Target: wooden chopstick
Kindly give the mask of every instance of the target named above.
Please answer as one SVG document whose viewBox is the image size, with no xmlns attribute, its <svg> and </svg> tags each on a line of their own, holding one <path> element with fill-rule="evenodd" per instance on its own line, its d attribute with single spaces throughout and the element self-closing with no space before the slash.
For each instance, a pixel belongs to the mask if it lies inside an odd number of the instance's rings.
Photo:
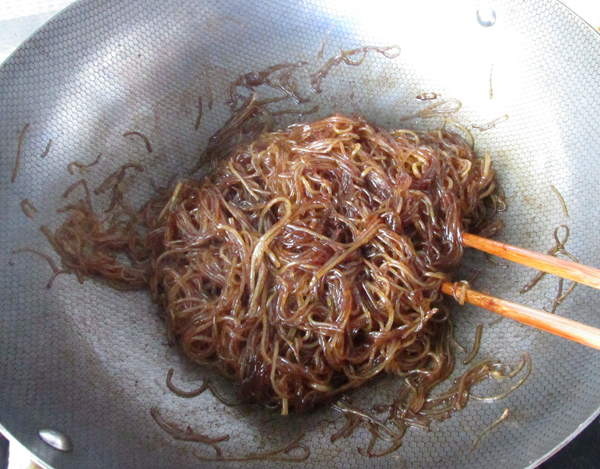
<svg viewBox="0 0 600 469">
<path fill-rule="evenodd" d="M 522 323 L 593 348 L 600 350 L 600 329 L 589 326 L 570 319 L 505 300 L 493 297 L 467 288 L 465 300 L 470 303 Z M 442 285 L 442 290 L 445 294 L 453 295 L 453 284 L 447 282 Z"/>
<path fill-rule="evenodd" d="M 481 293 L 467 288 L 465 292 L 465 301 L 522 323 L 593 348 L 600 350 L 600 329 L 589 326 L 570 319 Z M 539 253 L 496 241 L 470 234 L 464 234 L 463 239 L 464 246 L 471 247 L 505 259 L 549 273 L 583 284 L 600 289 L 600 270 L 574 262 Z M 445 282 L 442 287 L 442 291 L 446 294 L 454 296 L 454 288 L 453 284 Z"/>
<path fill-rule="evenodd" d="M 463 245 L 477 249 L 502 258 L 511 261 L 545 272 L 552 274 L 595 288 L 600 289 L 600 270 L 598 269 L 555 257 L 539 253 L 467 233 L 463 237 Z"/>
</svg>

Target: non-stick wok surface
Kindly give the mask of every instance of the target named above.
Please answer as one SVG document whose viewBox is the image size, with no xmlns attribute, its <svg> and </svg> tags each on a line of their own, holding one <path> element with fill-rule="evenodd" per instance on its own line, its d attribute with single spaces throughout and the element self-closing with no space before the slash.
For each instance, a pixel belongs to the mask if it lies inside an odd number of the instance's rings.
<svg viewBox="0 0 600 469">
<path fill-rule="evenodd" d="M 409 429 L 403 447 L 388 457 L 366 458 L 356 451 L 369 443 L 366 430 L 331 444 L 329 438 L 344 422 L 327 407 L 306 415 L 282 417 L 272 411 L 224 406 L 207 393 L 189 401 L 175 396 L 164 386 L 167 370 L 173 366 L 180 387 L 193 388 L 207 375 L 231 397 L 234 391 L 222 379 L 187 362 L 168 345 L 159 313 L 145 292 L 119 293 L 91 280 L 81 286 L 73 276 L 60 275 L 48 291 L 45 286 L 51 273 L 47 263 L 33 254 L 13 254 L 14 249 L 33 248 L 54 255 L 39 230 L 41 223 L 55 229 L 63 218 L 55 210 L 64 203 L 60 194 L 80 177 L 66 171 L 71 161 L 91 162 L 101 152 L 104 158 L 87 176 L 92 187 L 125 162 L 139 163 L 146 169 L 128 196 L 139 203 L 175 173 L 183 175 L 193 167 L 210 137 L 230 116 L 226 102 L 229 83 L 241 74 L 285 62 L 307 61 L 314 70 L 342 48 L 399 45 L 402 53 L 394 60 L 373 53 L 359 66 L 339 65 L 324 80 L 322 93 L 311 97 L 320 107 L 308 120 L 338 112 L 357 114 L 383 126 L 425 128 L 439 126 L 439 120 L 399 120 L 427 106 L 414 96 L 431 91 L 463 102 L 456 119 L 470 127 L 507 115 L 509 119 L 484 132 L 473 130 L 477 151 L 490 150 L 509 204 L 501 240 L 542 252 L 554 245 L 553 232 L 561 223 L 570 226 L 569 251 L 585 264 L 600 266 L 598 159 L 600 36 L 561 4 L 544 1 L 492 1 L 497 23 L 488 29 L 478 24 L 476 2 L 332 1 L 114 1 L 82 0 L 61 13 L 28 40 L 0 69 L 0 400 L 0 424 L 48 464 L 57 468 L 112 468 L 223 467 L 224 463 L 200 463 L 193 454 L 212 456 L 211 447 L 175 440 L 158 428 L 148 412 L 156 406 L 168 420 L 213 436 L 229 434 L 223 453 L 236 455 L 276 448 L 304 429 L 311 456 L 297 467 L 399 467 L 524 468 L 535 464 L 567 440 L 598 411 L 600 363 L 598 352 L 466 306 L 456 310 L 457 338 L 470 347 L 477 323 L 485 324 L 481 353 L 516 366 L 525 350 L 531 353 L 534 370 L 524 386 L 499 402 L 474 402 L 428 432 Z M 464 258 L 464 277 L 480 270 L 476 288 L 538 308 L 551 306 L 558 280 L 548 276 L 530 294 L 518 294 L 533 273 L 525 267 L 496 265 L 472 252 Z M 600 292 L 579 286 L 557 312 L 599 328 Z M 381 378 L 353 395 L 365 408 L 390 396 L 395 380 Z M 74 451 L 60 454 L 37 437 L 41 428 L 57 429 L 70 437 Z M 472 453 L 471 442 L 507 407 L 512 416 L 487 436 Z M 11 183 L 19 134 L 26 123 L 31 124 L 23 142 L 21 167 L 15 182 Z M 199 95 L 214 102 L 211 110 L 205 108 L 199 130 L 194 130 Z M 123 138 L 128 131 L 143 132 L 155 147 L 150 155 L 139 140 Z M 24 198 L 32 201 L 39 211 L 33 220 L 24 216 L 19 205 Z M 567 218 L 550 186 L 557 187 L 569 207 Z M 278 462 L 258 461 L 231 466 L 270 467 Z M 47 157 L 40 158 L 49 138 L 54 140 Z M 316 55 L 329 30 L 322 60 Z M 494 392 L 483 384 L 479 392 Z"/>
</svg>

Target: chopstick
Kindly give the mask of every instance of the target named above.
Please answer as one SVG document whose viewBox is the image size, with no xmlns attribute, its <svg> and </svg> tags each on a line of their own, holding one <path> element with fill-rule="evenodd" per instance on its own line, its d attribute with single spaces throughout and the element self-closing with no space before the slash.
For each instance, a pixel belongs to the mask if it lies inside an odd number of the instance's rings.
<svg viewBox="0 0 600 469">
<path fill-rule="evenodd" d="M 600 350 L 600 329 L 580 323 L 576 321 L 509 301 L 501 299 L 466 288 L 465 301 L 522 323 L 593 348 Z M 517 247 L 507 244 L 470 234 L 465 234 L 462 241 L 465 246 L 474 248 L 502 258 L 596 288 L 600 290 L 600 270 L 595 268 Z M 446 282 L 442 286 L 442 291 L 446 294 L 454 296 L 454 284 Z"/>
<path fill-rule="evenodd" d="M 522 323 L 593 348 L 600 350 L 600 329 L 580 323 L 576 321 L 502 299 L 469 289 L 467 289 L 465 300 L 470 303 Z M 446 294 L 453 296 L 454 285 L 447 282 L 442 285 L 442 291 Z"/>
<path fill-rule="evenodd" d="M 574 262 L 543 254 L 517 247 L 504 243 L 466 233 L 463 237 L 463 245 L 477 249 L 510 261 L 524 265 L 545 272 L 553 274 L 600 290 L 600 270 Z"/>
</svg>

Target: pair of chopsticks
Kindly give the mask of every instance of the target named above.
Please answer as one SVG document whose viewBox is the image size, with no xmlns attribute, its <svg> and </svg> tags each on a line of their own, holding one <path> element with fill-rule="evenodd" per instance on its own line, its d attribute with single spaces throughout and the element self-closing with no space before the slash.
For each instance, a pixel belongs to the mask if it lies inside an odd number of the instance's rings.
<svg viewBox="0 0 600 469">
<path fill-rule="evenodd" d="M 583 324 L 576 321 L 495 297 L 469 289 L 466 289 L 465 301 L 522 323 L 591 347 L 600 350 L 600 329 Z M 463 246 L 474 248 L 505 259 L 583 284 L 600 289 L 600 270 L 574 262 L 539 253 L 469 234 L 465 234 L 463 238 Z M 454 284 L 446 282 L 442 285 L 442 290 L 445 294 L 454 295 Z"/>
</svg>

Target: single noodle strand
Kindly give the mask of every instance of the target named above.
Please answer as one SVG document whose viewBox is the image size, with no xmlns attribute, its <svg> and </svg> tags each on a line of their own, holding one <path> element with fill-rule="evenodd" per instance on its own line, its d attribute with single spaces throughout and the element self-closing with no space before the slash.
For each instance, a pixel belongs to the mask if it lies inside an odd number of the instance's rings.
<svg viewBox="0 0 600 469">
<path fill-rule="evenodd" d="M 473 347 L 471 351 L 467 357 L 463 360 L 463 364 L 466 365 L 470 363 L 478 354 L 483 330 L 483 324 L 479 324 L 476 329 L 475 339 Z"/>
<path fill-rule="evenodd" d="M 488 433 L 496 427 L 503 421 L 509 417 L 510 413 L 509 407 L 505 409 L 500 417 L 482 431 L 482 433 L 476 438 L 471 447 L 471 451 L 475 451 L 482 438 Z"/>
<path fill-rule="evenodd" d="M 15 163 L 13 171 L 11 178 L 11 183 L 15 183 L 20 167 L 21 161 L 23 148 L 23 144 L 25 136 L 30 125 L 29 123 L 26 123 L 23 128 L 19 136 L 17 148 L 17 154 L 15 159 Z"/>
</svg>

